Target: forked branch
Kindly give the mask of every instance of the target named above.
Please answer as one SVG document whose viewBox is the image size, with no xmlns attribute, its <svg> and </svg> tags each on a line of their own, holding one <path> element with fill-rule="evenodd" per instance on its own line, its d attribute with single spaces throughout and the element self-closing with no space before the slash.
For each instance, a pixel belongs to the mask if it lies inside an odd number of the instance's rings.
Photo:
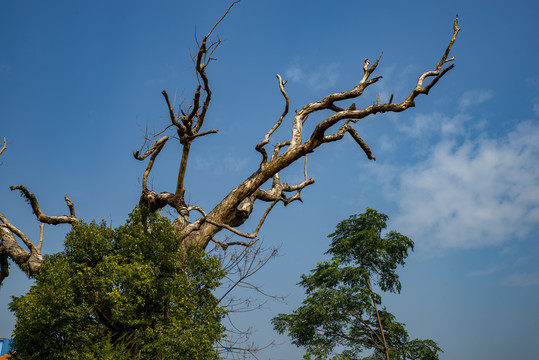
<svg viewBox="0 0 539 360">
<path fill-rule="evenodd" d="M 74 205 L 66 194 L 65 199 L 71 215 L 49 216 L 43 213 L 34 194 L 30 193 L 27 188 L 22 185 L 13 185 L 10 190 L 19 190 L 29 203 L 40 224 L 40 230 L 39 241 L 37 245 L 32 242 L 29 237 L 16 227 L 0 212 L 0 218 L 0 284 L 9 273 L 7 265 L 10 265 L 3 259 L 8 257 L 18 265 L 29 275 L 35 274 L 40 271 L 43 263 L 42 252 L 44 233 L 44 224 L 50 224 L 55 225 L 63 223 L 76 223 L 78 220 L 75 214 Z M 20 246 L 15 237 L 15 235 L 22 240 L 27 250 Z"/>
<path fill-rule="evenodd" d="M 55 225 L 62 223 L 70 223 L 79 222 L 75 214 L 74 205 L 66 194 L 64 198 L 68 207 L 70 211 L 70 215 L 52 216 L 48 216 L 43 213 L 40 208 L 37 199 L 34 194 L 30 193 L 27 188 L 22 185 L 14 185 L 9 188 L 13 191 L 16 190 L 20 190 L 22 195 L 27 199 L 30 204 L 32 208 L 34 213 L 39 221 L 43 223 Z"/>
<path fill-rule="evenodd" d="M 171 124 L 167 128 L 171 126 L 175 129 L 182 148 L 180 164 L 178 171 L 175 193 L 165 192 L 158 193 L 147 188 L 147 179 L 153 167 L 155 159 L 166 143 L 168 136 L 163 137 L 155 142 L 153 146 L 142 155 L 137 152 L 132 153 L 137 160 L 144 160 L 147 156 L 152 155 L 143 176 L 143 188 L 140 203 L 147 205 L 152 212 L 168 205 L 174 208 L 182 217 L 182 221 L 189 217 L 187 205 L 185 201 L 185 190 L 184 181 L 192 142 L 197 138 L 219 132 L 216 130 L 200 131 L 205 119 L 212 95 L 206 70 L 208 63 L 212 60 L 211 55 L 220 42 L 218 41 L 208 44 L 209 37 L 237 1 L 230 5 L 225 13 L 202 40 L 195 58 L 195 71 L 199 83 L 194 93 L 191 106 L 186 109 L 179 109 L 178 118 L 174 112 L 174 108 L 166 91 L 161 91 L 167 105 Z"/>
<path fill-rule="evenodd" d="M 269 139 L 272 134 L 276 131 L 281 124 L 284 118 L 287 114 L 289 110 L 289 98 L 284 88 L 286 83 L 278 73 L 277 76 L 279 83 L 279 87 L 282 94 L 285 99 L 285 107 L 282 113 L 277 122 L 268 132 L 265 137 L 261 142 L 256 145 L 255 149 L 261 153 L 263 158 L 261 163 L 267 162 L 267 158 L 268 158 L 266 150 L 264 148 L 265 145 L 269 143 Z"/>
</svg>

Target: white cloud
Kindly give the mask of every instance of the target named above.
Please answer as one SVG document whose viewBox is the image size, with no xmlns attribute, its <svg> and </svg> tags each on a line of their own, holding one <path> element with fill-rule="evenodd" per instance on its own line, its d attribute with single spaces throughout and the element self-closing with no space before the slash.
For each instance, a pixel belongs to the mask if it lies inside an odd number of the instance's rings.
<svg viewBox="0 0 539 360">
<path fill-rule="evenodd" d="M 392 168 L 393 180 L 398 185 L 388 192 L 390 198 L 398 203 L 401 212 L 393 217 L 393 226 L 403 233 L 419 240 L 418 246 L 450 248 L 467 248 L 504 243 L 512 239 L 527 236 L 539 223 L 539 126 L 537 122 L 528 121 L 520 124 L 504 138 L 498 139 L 481 138 L 473 140 L 466 140 L 460 145 L 450 140 L 444 140 L 432 148 L 426 160 L 420 164 L 399 172 Z"/>
<path fill-rule="evenodd" d="M 535 116 L 539 116 L 539 99 L 536 99 L 533 105 L 533 111 L 535 115 Z"/>
<path fill-rule="evenodd" d="M 247 164 L 248 163 L 248 159 L 244 157 L 245 158 L 241 158 L 230 155 L 227 155 L 224 159 L 223 166 L 225 171 L 233 173 L 241 171 Z"/>
<path fill-rule="evenodd" d="M 495 265 L 482 269 L 476 270 L 468 273 L 468 276 L 474 277 L 485 276 L 493 274 L 498 272 L 503 269 L 503 266 L 499 265 Z"/>
<path fill-rule="evenodd" d="M 493 96 L 491 91 L 479 91 L 475 90 L 466 92 L 462 95 L 458 105 L 458 111 L 453 117 L 439 112 L 428 114 L 419 113 L 414 116 L 411 121 L 402 122 L 400 121 L 396 122 L 397 129 L 406 135 L 411 138 L 420 138 L 428 141 L 427 137 L 434 134 L 438 134 L 445 137 L 460 135 L 466 135 L 472 130 L 476 130 L 484 128 L 486 124 L 484 120 L 479 119 L 475 119 L 471 116 L 469 111 L 471 106 L 475 106 L 490 100 Z"/>
<path fill-rule="evenodd" d="M 399 130 L 403 132 L 410 137 L 415 138 L 422 136 L 426 131 L 431 131 L 439 124 L 446 122 L 447 117 L 439 113 L 429 114 L 431 115 L 420 114 L 416 115 L 410 122 L 399 122 Z"/>
<path fill-rule="evenodd" d="M 295 61 L 285 72 L 286 79 L 290 79 L 292 82 L 301 83 L 310 87 L 316 90 L 328 89 L 336 84 L 339 74 L 338 70 L 339 66 L 337 63 L 333 63 L 323 66 L 318 67 L 315 71 L 307 72 L 299 65 L 299 61 Z"/>
<path fill-rule="evenodd" d="M 502 285 L 511 286 L 532 286 L 539 285 L 539 270 L 529 273 L 521 273 L 510 275 L 501 280 Z"/>
<path fill-rule="evenodd" d="M 402 122 L 398 122 L 397 128 L 409 137 L 414 138 L 423 138 L 427 135 L 435 132 L 444 135 L 461 135 L 465 133 L 465 126 L 471 118 L 469 115 L 462 113 L 457 114 L 453 118 L 440 113 L 435 113 L 431 114 L 418 114 L 413 117 L 412 121 Z"/>
<path fill-rule="evenodd" d="M 395 141 L 394 141 L 386 134 L 382 134 L 379 139 L 379 147 L 381 151 L 390 151 L 394 150 L 396 146 Z"/>
<path fill-rule="evenodd" d="M 293 82 L 301 82 L 306 76 L 302 70 L 298 65 L 293 65 L 285 71 L 285 76 Z"/>
<path fill-rule="evenodd" d="M 460 100 L 459 105 L 460 109 L 464 110 L 472 106 L 478 105 L 486 101 L 490 100 L 493 96 L 492 92 L 487 90 L 474 90 L 468 91 L 463 93 Z"/>
</svg>

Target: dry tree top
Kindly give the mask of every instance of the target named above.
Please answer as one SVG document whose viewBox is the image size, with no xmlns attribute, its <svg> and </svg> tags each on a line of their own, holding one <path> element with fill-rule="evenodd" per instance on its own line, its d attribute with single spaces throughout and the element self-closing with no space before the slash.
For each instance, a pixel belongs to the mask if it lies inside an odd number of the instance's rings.
<svg viewBox="0 0 539 360">
<path fill-rule="evenodd" d="M 360 119 L 383 112 L 400 112 L 415 106 L 415 99 L 422 94 L 428 94 L 431 89 L 454 65 L 449 63 L 455 59 L 449 55 L 458 33 L 458 16 L 454 21 L 449 42 L 438 63 L 420 75 L 407 96 L 398 102 L 392 94 L 386 102 L 377 102 L 359 110 L 354 103 L 346 107 L 340 104 L 360 97 L 368 87 L 378 82 L 383 76 L 373 76 L 381 56 L 372 62 L 365 58 L 363 65 L 363 76 L 352 89 L 330 94 L 317 101 L 306 104 L 293 114 L 289 114 L 289 98 L 285 89 L 286 81 L 277 74 L 278 86 L 284 101 L 284 109 L 271 128 L 257 143 L 254 150 L 260 154 L 260 163 L 253 173 L 231 191 L 211 210 L 188 204 L 185 200 L 186 189 L 184 183 L 192 143 L 200 137 L 218 133 L 218 130 L 204 128 L 206 118 L 212 97 L 211 85 L 206 70 L 212 61 L 214 52 L 221 42 L 220 38 L 212 40 L 213 32 L 237 2 L 232 3 L 223 15 L 197 45 L 199 49 L 193 59 L 195 73 L 198 83 L 189 105 L 174 108 L 166 91 L 162 92 L 170 119 L 170 124 L 157 134 L 148 135 L 141 149 L 132 153 L 136 160 L 148 162 L 143 174 L 140 202 L 153 211 L 169 206 L 177 212 L 174 228 L 183 235 L 184 242 L 206 248 L 211 241 L 225 249 L 232 245 L 250 246 L 258 240 L 258 233 L 271 210 L 279 203 L 286 205 L 297 200 L 301 201 L 301 191 L 315 181 L 307 175 L 307 155 L 323 145 L 340 140 L 345 136 L 350 135 L 369 160 L 375 160 L 373 153 L 354 126 Z M 0 283 L 7 274 L 8 257 L 32 274 L 40 270 L 42 262 L 41 251 L 43 230 L 37 246 L 0 213 L 0 259 L 1 267 Z M 148 189 L 148 178 L 162 149 L 173 138 L 178 138 L 181 145 L 181 160 L 177 175 L 176 188 L 171 192 Z M 43 224 L 77 223 L 73 204 L 66 195 L 65 199 L 71 215 L 47 216 L 42 212 L 35 196 L 22 185 L 14 185 L 10 189 L 18 190 L 29 202 L 43 229 Z M 303 181 L 293 185 L 282 181 L 279 172 L 299 160 L 304 162 Z M 250 233 L 237 229 L 250 217 L 257 199 L 268 204 L 255 229 Z M 304 132 L 304 126 L 311 115 L 329 110 L 330 114 L 317 123 L 311 132 Z M 272 135 L 280 126 L 291 126 L 291 136 L 287 139 L 273 140 Z M 226 230 L 245 240 L 242 241 L 220 241 L 214 237 L 222 230 Z M 21 239 L 28 250 L 19 245 L 14 235 Z M 5 140 L 0 155 L 6 149 Z"/>
</svg>

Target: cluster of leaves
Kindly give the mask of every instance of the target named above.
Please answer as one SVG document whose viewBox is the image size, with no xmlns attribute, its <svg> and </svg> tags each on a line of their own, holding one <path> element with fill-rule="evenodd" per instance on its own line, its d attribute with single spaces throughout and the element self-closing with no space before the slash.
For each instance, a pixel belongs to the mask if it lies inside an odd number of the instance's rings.
<svg viewBox="0 0 539 360">
<path fill-rule="evenodd" d="M 372 289 L 377 288 L 385 292 L 399 293 L 402 287 L 395 269 L 400 265 L 404 265 L 409 250 L 413 250 L 413 242 L 409 238 L 394 231 L 390 231 L 382 238 L 382 232 L 386 227 L 387 215 L 379 213 L 369 207 L 364 214 L 354 215 L 338 224 L 335 232 L 328 236 L 333 239 L 327 254 L 332 256 L 331 260 L 320 262 L 309 275 L 303 275 L 300 285 L 305 288 L 307 296 L 300 307 L 291 314 L 280 314 L 272 320 L 275 329 L 280 333 L 287 332 L 297 346 L 304 347 L 306 351 L 305 359 L 347 359 L 358 359 L 365 350 L 373 350 L 372 355 L 362 359 L 412 359 L 433 360 L 438 359 L 439 348 L 433 340 L 410 340 L 404 324 L 396 321 L 394 316 L 384 308 L 378 309 L 382 301 L 380 295 Z"/>
<path fill-rule="evenodd" d="M 218 260 L 197 247 L 183 248 L 181 238 L 173 230 L 172 224 L 167 218 L 144 208 L 136 208 L 125 225 L 113 230 L 104 224 L 78 222 L 66 237 L 65 250 L 60 253 L 46 257 L 42 271 L 35 276 L 36 283 L 26 295 L 14 298 L 10 306 L 17 318 L 13 339 L 14 358 L 28 359 L 215 359 L 219 357 L 213 346 L 223 335 L 224 328 L 221 321 L 225 313 L 212 293 L 225 275 Z"/>
</svg>

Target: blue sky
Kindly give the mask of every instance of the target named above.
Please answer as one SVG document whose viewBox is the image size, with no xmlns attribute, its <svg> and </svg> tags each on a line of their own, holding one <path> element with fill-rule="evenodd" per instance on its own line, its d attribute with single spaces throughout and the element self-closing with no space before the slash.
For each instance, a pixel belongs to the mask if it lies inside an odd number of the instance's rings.
<svg viewBox="0 0 539 360">
<path fill-rule="evenodd" d="M 210 210 L 224 195 L 254 171 L 260 159 L 254 148 L 277 119 L 284 105 L 274 75 L 282 74 L 294 110 L 327 94 L 352 88 L 362 76 L 363 59 L 382 57 L 376 74 L 385 78 L 367 90 L 356 105 L 367 105 L 394 92 L 396 101 L 408 95 L 419 74 L 436 66 L 450 38 L 455 14 L 459 14 L 461 31 L 453 49 L 455 66 L 428 95 L 417 99 L 415 108 L 399 114 L 384 114 L 362 120 L 358 129 L 378 160 L 370 163 L 350 138 L 319 149 L 309 157 L 308 172 L 317 182 L 302 192 L 304 203 L 275 208 L 260 233 L 265 245 L 280 247 L 280 256 L 260 271 L 255 280 L 269 293 L 288 296 L 285 302 L 270 302 L 261 310 L 238 319 L 238 323 L 256 327 L 255 341 L 262 344 L 274 339 L 279 345 L 261 353 L 260 359 L 300 359 L 302 352 L 272 331 L 269 319 L 280 312 L 291 312 L 304 297 L 296 282 L 322 259 L 329 243 L 327 236 L 338 222 L 368 206 L 390 215 L 390 227 L 414 239 L 416 248 L 402 272 L 403 291 L 384 302 L 408 328 L 412 337 L 433 338 L 445 351 L 441 359 L 485 359 L 532 358 L 539 352 L 539 261 L 539 72 L 536 61 L 539 56 L 539 5 L 534 1 L 494 1 L 402 2 L 243 0 L 215 31 L 224 40 L 208 72 L 215 93 L 205 126 L 221 133 L 202 138 L 193 145 L 186 183 L 189 201 Z M 15 1 L 0 0 L 0 139 L 7 138 L 8 148 L 1 158 L 0 211 L 31 238 L 38 239 L 39 227 L 28 206 L 9 186 L 21 183 L 35 193 L 45 213 L 52 215 L 67 213 L 63 196 L 68 193 L 80 218 L 112 220 L 114 225 L 122 224 L 139 197 L 143 165 L 130 155 L 143 144 L 141 128 L 160 130 L 167 124 L 168 113 L 160 92 L 165 89 L 177 102 L 191 99 L 195 84 L 189 50 L 196 51 L 194 34 L 204 35 L 229 4 L 222 1 Z M 13 267 L 0 292 L 0 337 L 9 337 L 15 321 L 7 308 L 11 295 L 22 295 L 33 283 Z M 179 161 L 178 145 L 167 145 L 153 172 L 153 188 L 159 191 L 172 190 Z M 45 253 L 60 251 L 67 226 L 45 228 Z M 302 179 L 302 166 L 283 171 L 282 178 L 290 183 Z M 290 123 L 284 123 L 273 141 L 288 139 Z M 256 226 L 254 220 L 244 225 L 246 232 Z"/>
</svg>

